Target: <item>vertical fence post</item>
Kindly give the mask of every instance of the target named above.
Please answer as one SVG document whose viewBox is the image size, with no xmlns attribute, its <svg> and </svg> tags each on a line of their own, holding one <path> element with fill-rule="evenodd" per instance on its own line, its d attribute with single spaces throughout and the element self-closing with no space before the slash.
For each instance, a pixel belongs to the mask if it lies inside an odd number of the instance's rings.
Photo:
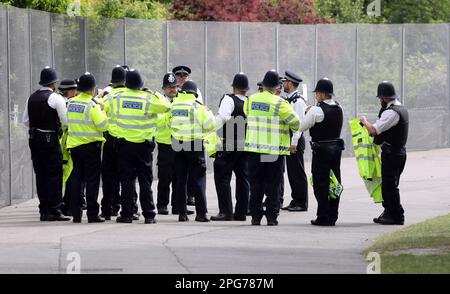
<svg viewBox="0 0 450 294">
<path fill-rule="evenodd" d="M 124 40 L 123 47 L 124 45 L 123 62 L 124 62 L 123 64 L 127 65 L 127 56 L 126 52 L 127 46 L 127 37 L 126 30 L 127 26 L 126 25 L 126 18 L 123 18 L 123 30 Z"/>
<path fill-rule="evenodd" d="M 29 30 L 28 28 L 29 42 L 29 87 L 30 91 L 29 93 L 31 94 L 33 90 L 33 65 L 32 48 L 33 50 L 32 41 L 32 10 L 28 10 L 28 24 Z M 34 192 L 33 194 L 34 187 L 33 182 L 34 184 L 34 176 L 33 169 L 32 167 L 30 171 L 31 175 L 31 184 L 32 182 L 31 189 L 31 197 L 29 198 L 33 199 L 34 197 Z"/>
<path fill-rule="evenodd" d="M 55 63 L 54 50 L 53 33 L 53 13 L 49 13 L 49 17 L 50 17 L 49 21 L 50 29 L 49 31 L 50 35 L 50 41 L 51 59 L 51 63 L 53 68 L 55 68 Z"/>
<path fill-rule="evenodd" d="M 448 37 L 447 42 L 447 79 L 448 101 L 448 105 L 447 114 L 449 117 L 449 121 L 450 119 L 450 24 L 448 24 L 447 27 L 447 33 Z M 448 148 L 449 146 L 450 148 L 450 128 L 448 128 L 449 132 Z"/>
<path fill-rule="evenodd" d="M 315 57 L 314 74 L 314 79 L 313 88 L 314 88 L 317 82 L 318 78 L 318 26 L 316 23 L 315 28 Z"/>
<path fill-rule="evenodd" d="M 168 21 L 166 21 L 165 30 L 165 45 L 165 71 L 168 72 L 169 70 L 169 36 L 170 22 Z"/>
<path fill-rule="evenodd" d="M 83 17 L 83 18 L 80 19 L 80 31 L 81 37 L 80 39 L 82 43 L 82 49 L 83 47 L 82 54 L 82 55 L 84 63 L 84 71 L 87 72 L 88 70 L 88 64 L 87 57 L 88 59 L 87 50 L 87 38 L 86 23 L 87 19 Z"/>
<path fill-rule="evenodd" d="M 242 72 L 242 24 L 243 23 L 239 22 L 238 31 L 238 51 L 239 59 L 238 57 L 239 67 L 239 72 Z"/>
<path fill-rule="evenodd" d="M 279 23 L 276 23 L 275 28 L 275 67 L 277 72 L 279 72 L 280 68 L 279 70 Z"/>
<path fill-rule="evenodd" d="M 405 40 L 406 42 L 406 28 L 405 24 L 402 24 L 402 40 L 401 44 L 402 51 L 401 49 L 402 54 L 401 61 L 401 100 L 402 104 L 405 104 L 406 101 L 404 95 L 405 97 L 405 59 L 406 45 Z"/>
<path fill-rule="evenodd" d="M 358 49 L 359 42 L 358 37 L 359 39 L 359 29 L 358 25 L 356 25 L 355 30 L 355 67 L 354 71 L 355 77 L 355 84 L 354 88 L 355 96 L 354 102 L 355 110 L 355 117 L 358 117 L 358 113 L 359 85 L 359 47 Z"/>
<path fill-rule="evenodd" d="M 10 89 L 11 85 L 10 80 L 10 74 L 11 64 L 10 59 L 11 55 L 10 40 L 10 9 L 8 6 L 6 9 L 6 22 L 7 44 L 7 112 L 7 136 L 8 140 L 7 144 L 8 158 L 8 193 L 6 197 L 5 205 L 7 206 L 11 205 L 12 201 L 12 193 L 11 189 L 12 185 L 12 177 L 11 173 L 12 169 L 12 158 L 10 142 L 11 142 L 11 125 L 10 121 L 11 113 L 11 100 Z"/>
<path fill-rule="evenodd" d="M 204 102 L 203 100 L 204 105 L 207 105 L 208 96 L 207 93 L 208 89 L 207 84 L 207 64 L 208 60 L 207 56 L 208 52 L 207 48 L 208 44 L 207 39 L 207 23 L 205 20 L 204 25 L 204 68 L 204 92 L 203 96 Z"/>
</svg>

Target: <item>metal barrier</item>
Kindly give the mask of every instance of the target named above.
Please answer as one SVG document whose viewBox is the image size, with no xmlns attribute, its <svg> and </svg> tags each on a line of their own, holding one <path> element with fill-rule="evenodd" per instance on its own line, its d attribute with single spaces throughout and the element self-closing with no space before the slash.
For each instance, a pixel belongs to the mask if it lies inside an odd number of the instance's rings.
<svg viewBox="0 0 450 294">
<path fill-rule="evenodd" d="M 380 108 L 376 97 L 376 85 L 383 80 L 393 81 L 410 113 L 410 135 L 407 150 L 420 150 L 450 147 L 449 40 L 449 24 L 370 25 L 366 24 L 310 25 L 281 25 L 277 23 L 197 22 L 170 21 L 166 22 L 131 19 L 91 19 L 54 14 L 0 5 L 0 121 L 0 206 L 8 205 L 18 200 L 31 198 L 35 190 L 33 184 L 34 180 L 27 139 L 27 131 L 22 122 L 25 103 L 31 92 L 38 88 L 39 72 L 46 65 L 55 66 L 61 78 L 76 78 L 87 70 L 95 75 L 100 87 L 108 85 L 111 69 L 117 64 L 125 64 L 139 69 L 149 87 L 160 90 L 163 74 L 179 64 L 191 66 L 193 78 L 201 89 L 206 104 L 216 113 L 221 96 L 230 91 L 233 75 L 242 70 L 250 79 L 251 93 L 256 91 L 256 84 L 268 69 L 277 69 L 281 73 L 289 69 L 301 75 L 306 85 L 310 105 L 314 99 L 312 91 L 317 80 L 325 76 L 334 81 L 337 100 L 343 105 L 346 120 L 364 114 L 374 121 Z M 342 133 L 347 147 L 344 156 L 352 156 L 353 149 L 347 123 Z M 306 158 L 311 158 L 308 149 Z"/>
</svg>

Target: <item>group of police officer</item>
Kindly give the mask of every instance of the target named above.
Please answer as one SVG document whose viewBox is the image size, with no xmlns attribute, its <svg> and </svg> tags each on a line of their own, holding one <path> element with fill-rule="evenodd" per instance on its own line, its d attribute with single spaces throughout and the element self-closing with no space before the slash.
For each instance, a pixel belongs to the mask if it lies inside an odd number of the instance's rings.
<svg viewBox="0 0 450 294">
<path fill-rule="evenodd" d="M 314 193 L 318 203 L 317 218 L 311 221 L 311 225 L 334 226 L 338 218 L 339 197 L 330 197 L 330 172 L 341 182 L 340 162 L 344 143 L 340 137 L 344 118 L 342 107 L 335 99 L 332 81 L 326 78 L 320 79 L 314 90 L 317 104 L 309 107 L 297 89 L 303 80 L 295 73 L 287 70 L 283 78 L 274 70 L 268 71 L 259 84 L 259 93 L 248 96 L 249 82 L 244 72 L 234 75 L 231 93 L 223 95 L 216 117 L 203 103 L 201 92 L 190 78 L 191 70 L 188 66 L 177 66 L 163 77 L 163 95 L 146 88 L 138 70 L 118 65 L 112 71 L 110 86 L 96 93 L 96 78 L 88 71 L 77 80 L 63 80 L 58 87 L 62 95 L 57 93 L 57 75 L 54 69 L 47 67 L 42 70 L 39 89 L 29 97 L 24 115 L 24 124 L 29 127 L 29 143 L 35 174 L 41 221 L 67 221 L 70 214 L 74 223 L 82 222 L 84 193 L 86 198 L 87 218 L 89 223 L 103 222 L 116 215 L 118 223 L 131 223 L 139 218 L 137 201 L 147 224 L 154 224 L 156 213 L 167 216 L 169 201 L 180 222 L 188 221 L 188 215 L 195 212 L 187 209 L 187 205 L 195 205 L 196 221 L 208 222 L 206 198 L 206 171 L 205 154 L 207 144 L 213 145 L 214 152 L 206 152 L 214 158 L 214 178 L 220 212 L 210 219 L 214 221 L 245 221 L 250 214 L 252 225 L 259 225 L 264 215 L 269 226 L 276 226 L 280 209 L 291 211 L 308 211 L 308 182 L 304 167 L 305 131 L 310 130 L 312 154 L 312 181 Z M 382 145 L 382 188 L 384 212 L 373 222 L 381 224 L 404 224 L 404 211 L 400 203 L 398 184 L 406 159 L 405 147 L 408 133 L 408 112 L 400 103 L 391 82 L 381 82 L 377 94 L 382 106 L 377 122 L 371 125 L 364 116 L 359 120 L 375 138 L 375 143 Z M 156 143 L 158 150 L 157 162 L 158 174 L 157 202 L 155 207 L 151 186 L 153 180 L 152 161 Z M 69 178 L 65 180 L 65 190 L 63 199 L 63 151 L 69 152 L 73 167 Z M 285 165 L 292 191 L 290 203 L 283 208 L 284 179 Z M 236 204 L 233 210 L 231 184 L 232 172 L 236 178 Z M 101 177 L 103 184 L 103 197 L 101 201 L 101 214 L 98 198 Z M 139 185 L 139 198 L 136 190 L 136 178 Z M 282 98 L 282 89 L 288 95 Z"/>
</svg>

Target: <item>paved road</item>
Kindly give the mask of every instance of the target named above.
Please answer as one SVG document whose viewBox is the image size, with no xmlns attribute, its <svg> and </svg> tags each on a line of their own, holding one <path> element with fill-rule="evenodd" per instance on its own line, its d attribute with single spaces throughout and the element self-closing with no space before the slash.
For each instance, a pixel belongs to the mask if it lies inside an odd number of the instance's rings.
<svg viewBox="0 0 450 294">
<path fill-rule="evenodd" d="M 51 273 L 66 272 L 68 253 L 75 252 L 81 255 L 81 272 L 90 273 L 365 273 L 367 264 L 361 254 L 377 235 L 400 228 L 373 224 L 371 219 L 382 211 L 380 206 L 372 203 L 359 178 L 354 158 L 346 158 L 342 164 L 343 183 L 345 189 L 341 203 L 339 223 L 334 228 L 322 228 L 309 225 L 310 219 L 314 218 L 316 206 L 314 196 L 310 194 L 310 211 L 301 213 L 281 212 L 279 227 L 251 226 L 249 222 L 222 222 L 200 223 L 192 221 L 178 224 L 176 216 L 158 216 L 158 225 L 144 225 L 142 221 L 130 225 L 108 222 L 104 224 L 43 223 L 38 221 L 37 202 L 33 200 L 0 210 L 0 273 Z M 410 153 L 401 185 L 402 197 L 406 213 L 407 225 L 450 212 L 450 148 L 423 152 Z M 208 204 L 210 215 L 217 213 L 217 203 L 212 176 L 208 177 Z M 286 196 L 290 193 L 286 178 Z"/>
</svg>

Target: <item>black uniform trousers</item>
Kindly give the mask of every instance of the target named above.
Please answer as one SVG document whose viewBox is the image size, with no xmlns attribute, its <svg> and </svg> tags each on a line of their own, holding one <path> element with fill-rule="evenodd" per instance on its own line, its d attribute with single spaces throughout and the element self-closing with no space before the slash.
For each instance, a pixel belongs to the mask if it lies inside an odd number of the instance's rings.
<svg viewBox="0 0 450 294">
<path fill-rule="evenodd" d="M 136 213 L 136 178 L 138 179 L 139 185 L 139 198 L 143 215 L 147 219 L 151 219 L 155 217 L 155 208 L 151 186 L 153 178 L 152 169 L 152 153 L 156 143 L 147 141 L 142 143 L 135 143 L 129 142 L 123 139 L 118 139 L 118 155 L 119 176 L 122 189 L 122 205 L 121 216 L 126 218 L 131 217 Z"/>
<path fill-rule="evenodd" d="M 38 197 L 40 202 L 39 207 L 40 214 L 45 215 L 61 215 L 60 209 L 62 198 L 62 176 L 63 172 L 62 167 L 62 153 L 57 133 L 46 133 L 35 130 L 30 130 L 29 146 L 31 151 L 31 157 L 33 164 L 34 171 L 36 175 L 36 184 Z"/>
<path fill-rule="evenodd" d="M 279 214 L 280 204 L 281 183 L 283 179 L 283 174 L 284 156 L 270 155 L 266 155 L 250 152 L 248 154 L 248 165 L 250 184 L 250 211 L 253 218 L 261 219 L 264 214 L 262 202 L 263 202 L 264 194 L 266 194 L 266 208 L 265 215 L 268 220 L 276 220 Z"/>
<path fill-rule="evenodd" d="M 186 214 L 187 210 L 187 192 L 188 178 L 190 179 L 195 199 L 195 208 L 197 216 L 201 216 L 207 213 L 206 196 L 206 169 L 205 154 L 203 150 L 199 151 L 189 151 L 192 150 L 197 150 L 194 146 L 204 146 L 200 141 L 192 141 L 190 148 L 183 148 L 179 151 L 175 151 L 175 160 L 176 194 L 177 207 L 180 214 Z M 181 141 L 178 144 L 183 145 Z M 185 144 L 189 142 L 184 142 Z"/>
<path fill-rule="evenodd" d="M 102 181 L 103 197 L 101 201 L 101 208 L 103 216 L 110 216 L 114 213 L 117 213 L 120 209 L 120 184 L 119 180 L 118 157 L 119 157 L 118 153 L 117 138 L 113 137 L 108 133 L 106 133 L 106 142 L 104 143 L 102 157 Z"/>
<path fill-rule="evenodd" d="M 234 215 L 239 216 L 245 216 L 248 210 L 249 194 L 250 184 L 249 186 L 248 171 L 248 166 L 247 153 L 243 151 L 233 151 L 229 152 L 217 152 L 214 164 L 214 177 L 220 213 L 230 216 L 233 214 L 232 197 L 230 182 L 231 182 L 232 174 L 234 172 L 236 179 L 236 189 L 235 193 L 236 199 L 236 203 Z"/>
<path fill-rule="evenodd" d="M 400 202 L 400 195 L 398 187 L 401 175 L 404 169 L 407 157 L 405 148 L 401 148 L 400 150 L 390 150 L 386 148 L 382 148 L 381 161 L 382 159 L 382 186 L 383 206 L 385 209 L 385 215 L 399 221 L 404 221 L 404 210 Z"/>
<path fill-rule="evenodd" d="M 70 206 L 72 213 L 73 219 L 81 219 L 82 215 L 82 190 L 83 182 L 86 182 L 86 192 L 87 214 L 88 219 L 97 217 L 99 212 L 98 196 L 99 190 L 101 170 L 101 142 L 97 141 L 75 147 L 71 149 L 71 155 L 73 162 L 73 168 L 71 176 L 71 202 Z"/>
<path fill-rule="evenodd" d="M 167 207 L 169 203 L 170 198 L 171 186 L 172 188 L 172 192 L 171 203 L 172 207 L 176 212 L 176 203 L 175 199 L 176 195 L 176 187 L 175 164 L 175 153 L 172 148 L 170 144 L 158 143 L 158 149 L 157 164 L 158 170 L 157 203 L 157 207 L 158 209 Z"/>
<path fill-rule="evenodd" d="M 289 206 L 299 206 L 308 209 L 308 183 L 307 176 L 305 170 L 304 163 L 304 159 L 305 139 L 302 135 L 298 141 L 297 148 L 297 152 L 286 157 L 286 162 L 288 177 L 291 188 L 291 195 L 292 199 Z"/>
<path fill-rule="evenodd" d="M 332 170 L 338 181 L 341 182 L 341 176 L 340 167 L 342 151 L 342 146 L 338 143 L 320 143 L 320 147 L 313 149 L 312 167 L 313 187 L 315 196 L 318 203 L 317 214 L 317 220 L 320 222 L 336 222 L 338 218 L 338 209 L 340 197 L 336 199 L 329 197 L 330 171 Z"/>
</svg>

